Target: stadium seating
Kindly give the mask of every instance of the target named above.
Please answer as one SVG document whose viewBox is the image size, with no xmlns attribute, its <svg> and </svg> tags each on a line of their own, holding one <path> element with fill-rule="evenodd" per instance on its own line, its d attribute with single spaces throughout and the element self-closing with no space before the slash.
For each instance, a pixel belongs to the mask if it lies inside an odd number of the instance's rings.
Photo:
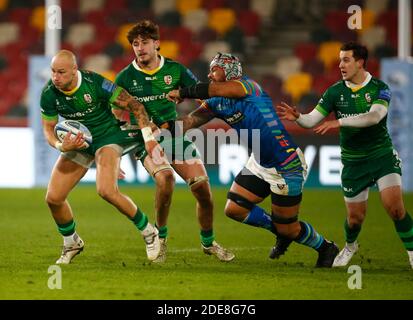
<svg viewBox="0 0 413 320">
<path fill-rule="evenodd" d="M 9 22 L 14 22 L 21 26 L 26 25 L 29 20 L 30 22 L 30 18 L 32 14 L 32 9 L 30 8 L 22 7 L 18 7 L 16 8 L 10 9 L 9 14 Z"/>
<path fill-rule="evenodd" d="M 335 83 L 340 80 L 340 76 L 338 68 L 336 70 L 332 71 L 329 73 L 319 75 L 314 77 L 313 82 L 312 88 L 315 93 L 317 93 L 320 97 L 327 89 L 327 88 Z"/>
<path fill-rule="evenodd" d="M 133 59 L 133 55 L 131 53 L 130 55 L 126 55 L 117 57 L 113 59 L 112 60 L 112 64 L 110 70 L 112 70 L 115 72 L 119 72 L 129 64 L 131 63 Z"/>
<path fill-rule="evenodd" d="M 235 12 L 231 9 L 227 8 L 218 8 L 216 9 L 212 9 L 209 14 L 209 19 L 208 26 L 214 30 L 220 35 L 223 35 L 232 28 L 235 24 L 236 20 L 236 16 Z"/>
<path fill-rule="evenodd" d="M 130 50 L 130 46 L 131 46 L 127 38 L 126 37 L 128 30 L 133 27 L 133 24 L 131 23 L 127 23 L 129 24 L 124 24 L 120 26 L 117 32 L 116 39 L 119 44 L 126 50 Z"/>
<path fill-rule="evenodd" d="M 314 92 L 309 92 L 307 93 L 302 95 L 300 99 L 297 104 L 298 110 L 302 113 L 307 113 L 311 111 L 318 103 L 320 96 Z"/>
<path fill-rule="evenodd" d="M 339 34 L 348 30 L 347 21 L 349 17 L 348 13 L 345 11 L 342 10 L 338 11 L 331 11 L 327 13 L 324 20 L 324 24 L 328 29 L 331 32 L 335 35 Z"/>
<path fill-rule="evenodd" d="M 208 1 L 203 1 L 203 8 L 208 9 L 206 10 L 210 11 L 214 9 L 221 8 L 225 7 L 226 1 L 224 0 L 210 0 Z"/>
<path fill-rule="evenodd" d="M 330 69 L 336 65 L 339 59 L 339 54 L 342 43 L 340 42 L 332 41 L 328 41 L 330 42 L 325 42 L 321 44 L 320 45 L 317 57 L 324 63 L 325 68 L 329 70 Z"/>
<path fill-rule="evenodd" d="M 152 9 L 154 13 L 156 16 L 160 16 L 166 12 L 175 10 L 176 6 L 176 1 L 174 0 L 152 0 Z"/>
<path fill-rule="evenodd" d="M 302 64 L 301 60 L 298 58 L 294 56 L 287 56 L 281 58 L 277 60 L 274 71 L 276 75 L 284 81 L 291 75 L 297 73 L 301 70 Z"/>
<path fill-rule="evenodd" d="M 238 1 L 220 0 L 121 0 L 117 1 L 99 0 L 61 0 L 63 16 L 62 47 L 76 52 L 79 57 L 80 66 L 94 69 L 111 78 L 133 60 L 133 52 L 125 34 L 133 24 L 144 18 L 155 20 L 161 26 L 161 53 L 186 65 L 203 81 L 207 81 L 208 64 L 217 51 L 235 53 L 250 63 L 246 69 L 262 62 L 251 58 L 262 42 L 266 28 L 295 24 L 304 28 L 307 20 L 294 11 L 294 0 L 287 4 L 283 19 L 279 20 L 280 9 L 286 2 L 274 0 L 242 0 Z M 322 7 L 323 19 L 310 21 L 309 36 L 307 40 L 298 39 L 281 45 L 284 51 L 293 53 L 276 55 L 267 70 L 254 77 L 275 100 L 284 99 L 302 105 L 311 102 L 311 96 L 322 94 L 326 88 L 340 78 L 338 71 L 338 53 L 343 41 L 357 40 L 366 45 L 370 52 L 368 68 L 373 75 L 380 75 L 380 58 L 395 55 L 397 46 L 397 0 L 335 0 Z M 27 74 L 27 57 L 31 54 L 42 54 L 44 49 L 44 2 L 39 0 L 0 0 L 0 85 L 13 93 L 8 97 L 0 99 L 0 113 L 19 115 L 20 111 L 10 112 L 11 106 L 24 104 L 23 96 L 27 86 L 27 80 L 20 81 L 20 91 L 15 86 L 22 74 Z M 356 31 L 347 28 L 347 8 L 351 5 L 360 5 L 363 9 L 363 29 Z M 315 17 L 309 1 L 306 5 L 309 10 L 306 14 L 311 18 Z M 307 75 L 303 78 L 296 75 Z"/>
<path fill-rule="evenodd" d="M 201 7 L 202 1 L 200 0 L 177 0 L 176 3 L 176 8 L 179 13 L 184 16 L 191 11 L 198 9 Z"/>
<path fill-rule="evenodd" d="M 314 76 L 323 74 L 325 71 L 324 64 L 319 59 L 315 58 L 314 59 L 309 61 L 305 63 L 303 63 L 302 70 L 304 72 L 310 73 L 310 74 Z"/>
<path fill-rule="evenodd" d="M 252 10 L 258 14 L 264 22 L 268 22 L 271 18 L 274 13 L 276 6 L 276 4 L 277 0 L 251 0 L 251 5 L 250 3 L 251 10 Z"/>
<path fill-rule="evenodd" d="M 208 13 L 205 9 L 201 8 L 187 12 L 183 18 L 182 23 L 183 26 L 189 29 L 195 33 L 197 33 L 204 29 L 208 24 Z"/>
<path fill-rule="evenodd" d="M 102 71 L 100 74 L 104 77 L 112 81 L 115 81 L 116 76 L 116 72 L 111 70 L 104 70 L 106 71 Z"/>
<path fill-rule="evenodd" d="M 365 8 L 375 13 L 376 15 L 383 12 L 387 9 L 389 2 L 389 0 L 366 0 L 365 3 Z"/>
<path fill-rule="evenodd" d="M 93 25 L 86 23 L 77 23 L 70 26 L 70 27 L 65 40 L 75 48 L 79 48 L 85 44 L 90 42 L 95 39 L 95 28 Z"/>
<path fill-rule="evenodd" d="M 210 42 L 205 45 L 204 50 L 201 56 L 202 59 L 207 62 L 210 62 L 217 52 L 230 52 L 230 47 L 228 43 L 224 41 L 213 41 L 215 42 Z"/>
<path fill-rule="evenodd" d="M 109 56 L 104 54 L 97 54 L 93 55 L 90 55 L 83 59 L 83 66 L 84 68 L 98 73 L 102 73 L 108 71 L 111 65 L 111 60 Z"/>
<path fill-rule="evenodd" d="M 181 16 L 178 11 L 174 10 L 173 10 L 165 12 L 161 15 L 160 16 L 158 20 L 161 25 L 168 27 L 179 27 L 181 24 Z"/>
<path fill-rule="evenodd" d="M 173 40 L 163 40 L 162 43 L 161 47 L 160 52 L 163 56 L 168 57 L 174 60 L 179 56 L 180 46 L 178 42 Z"/>
<path fill-rule="evenodd" d="M 41 7 L 36 7 L 32 12 L 30 19 L 30 25 L 38 30 L 43 32 L 45 28 L 45 9 L 42 5 Z"/>
<path fill-rule="evenodd" d="M 318 46 L 314 43 L 299 43 L 295 46 L 294 50 L 294 54 L 299 58 L 300 58 L 304 65 L 316 59 L 318 48 Z"/>
<path fill-rule="evenodd" d="M 285 92 L 291 95 L 294 104 L 297 104 L 301 97 L 305 94 L 309 93 L 311 89 L 312 83 L 312 78 L 310 74 L 302 72 L 296 73 L 289 76 L 284 83 L 284 88 Z"/>
<path fill-rule="evenodd" d="M 15 23 L 10 22 L 6 22 L 4 23 L 0 23 L 0 35 L 1 33 L 0 42 L 0 46 L 4 46 L 14 42 L 19 38 L 19 26 Z"/>
<path fill-rule="evenodd" d="M 3 11 L 7 8 L 8 4 L 8 0 L 0 0 L 0 11 Z"/>
<path fill-rule="evenodd" d="M 152 1 L 150 0 L 138 0 L 140 1 L 132 0 L 127 0 L 127 8 L 128 8 L 133 11 L 145 11 L 151 8 Z"/>
<path fill-rule="evenodd" d="M 386 42 L 390 42 L 390 46 L 391 44 L 395 49 L 397 46 L 397 33 L 398 25 L 397 12 L 396 10 L 392 10 L 390 11 L 386 11 L 381 13 L 376 19 L 377 25 L 382 26 L 385 28 L 387 37 L 386 38 Z"/>
<path fill-rule="evenodd" d="M 1 55 L 0 56 L 0 71 L 1 71 L 7 68 L 7 61 L 5 57 Z"/>
<path fill-rule="evenodd" d="M 87 1 L 79 1 L 79 6 L 78 8 L 80 13 L 83 14 L 90 11 L 102 9 L 105 3 L 105 0 L 89 0 Z"/>
<path fill-rule="evenodd" d="M 237 55 L 242 56 L 245 50 L 244 35 L 243 31 L 239 28 L 238 27 L 234 27 L 226 33 L 222 40 L 227 41 L 230 46 L 230 52 Z"/>
<path fill-rule="evenodd" d="M 251 10 L 244 10 L 239 12 L 238 19 L 238 23 L 240 27 L 246 36 L 253 37 L 260 33 L 259 32 L 261 24 L 261 20 L 259 15 L 255 12 Z"/>
<path fill-rule="evenodd" d="M 386 43 L 386 29 L 382 26 L 374 26 L 372 27 L 371 27 L 360 35 L 360 41 L 368 48 L 370 52 L 374 52 L 375 48 Z"/>
<path fill-rule="evenodd" d="M 375 12 L 371 11 L 367 9 L 363 9 L 362 12 L 362 28 L 357 30 L 360 34 L 361 33 L 370 28 L 375 24 L 375 18 L 376 20 Z"/>
</svg>

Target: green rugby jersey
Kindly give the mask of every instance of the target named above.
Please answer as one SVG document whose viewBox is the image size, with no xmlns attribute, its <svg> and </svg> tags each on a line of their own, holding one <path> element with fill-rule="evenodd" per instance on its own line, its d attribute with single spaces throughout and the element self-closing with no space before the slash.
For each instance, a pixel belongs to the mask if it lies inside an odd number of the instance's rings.
<svg viewBox="0 0 413 320">
<path fill-rule="evenodd" d="M 327 89 L 320 100 L 316 108 L 320 112 L 326 116 L 331 112 L 335 113 L 336 119 L 344 118 L 354 116 L 368 112 L 373 104 L 380 104 L 388 108 L 391 97 L 391 93 L 389 88 L 385 83 L 378 79 L 374 78 L 369 74 L 365 85 L 354 88 L 347 87 L 345 80 L 340 81 Z M 343 163 L 364 160 L 374 159 L 389 153 L 393 150 L 393 145 L 386 126 L 387 115 L 378 124 L 368 127 L 362 128 L 340 127 L 340 137 L 341 155 Z"/>
<path fill-rule="evenodd" d="M 117 96 L 120 90 L 115 84 L 96 73 L 88 71 L 78 70 L 78 83 L 77 88 L 68 93 L 64 93 L 55 87 L 50 79 L 43 89 L 40 102 L 42 118 L 49 120 L 57 120 L 59 115 L 66 119 L 77 120 L 83 123 L 90 131 L 94 140 L 104 136 L 107 131 L 115 126 L 118 126 L 119 121 L 113 115 L 110 104 Z"/>
<path fill-rule="evenodd" d="M 156 69 L 150 71 L 141 69 L 138 65 L 135 60 L 120 72 L 116 78 L 115 83 L 128 91 L 133 96 L 144 105 L 149 116 L 156 125 L 160 125 L 165 122 L 177 119 L 176 104 L 167 100 L 166 95 L 172 90 L 193 85 L 198 82 L 197 78 L 193 75 L 191 71 L 177 62 L 161 56 L 160 66 Z M 136 123 L 132 114 L 131 116 L 131 122 Z"/>
</svg>

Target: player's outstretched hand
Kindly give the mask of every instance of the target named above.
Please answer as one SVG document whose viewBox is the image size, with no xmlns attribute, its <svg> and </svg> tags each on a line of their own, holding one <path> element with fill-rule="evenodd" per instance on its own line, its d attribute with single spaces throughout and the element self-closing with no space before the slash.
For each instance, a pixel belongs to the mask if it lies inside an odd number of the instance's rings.
<svg viewBox="0 0 413 320">
<path fill-rule="evenodd" d="M 286 103 L 285 102 L 281 102 L 279 106 L 278 104 L 276 107 L 276 111 L 281 120 L 284 120 L 295 121 L 299 118 L 300 114 L 295 106 L 290 106 Z"/>
<path fill-rule="evenodd" d="M 79 132 L 76 136 L 72 136 L 72 132 L 70 130 L 66 135 L 62 142 L 62 148 L 65 152 L 75 150 L 80 150 L 86 148 L 84 136 L 82 132 Z"/>
<path fill-rule="evenodd" d="M 314 129 L 314 132 L 323 135 L 331 129 L 339 128 L 340 126 L 340 124 L 338 120 L 330 120 L 322 123 L 321 125 Z"/>
<path fill-rule="evenodd" d="M 169 101 L 177 103 L 177 104 L 182 102 L 184 100 L 180 97 L 179 90 L 172 90 L 167 94 L 167 98 Z"/>
</svg>

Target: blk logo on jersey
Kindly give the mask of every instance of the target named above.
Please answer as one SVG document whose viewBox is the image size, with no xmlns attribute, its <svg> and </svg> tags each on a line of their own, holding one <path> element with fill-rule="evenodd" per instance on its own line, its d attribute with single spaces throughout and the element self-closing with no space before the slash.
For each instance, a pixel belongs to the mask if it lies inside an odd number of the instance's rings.
<svg viewBox="0 0 413 320">
<path fill-rule="evenodd" d="M 84 96 L 83 96 L 85 101 L 88 103 L 92 103 L 92 98 L 90 94 L 84 94 Z"/>
<path fill-rule="evenodd" d="M 371 103 L 371 97 L 369 93 L 368 92 L 365 94 L 365 98 L 368 103 Z"/>
<path fill-rule="evenodd" d="M 172 79 L 173 80 L 171 75 L 166 75 L 165 74 L 164 79 L 165 84 L 170 85 L 172 83 Z"/>
</svg>

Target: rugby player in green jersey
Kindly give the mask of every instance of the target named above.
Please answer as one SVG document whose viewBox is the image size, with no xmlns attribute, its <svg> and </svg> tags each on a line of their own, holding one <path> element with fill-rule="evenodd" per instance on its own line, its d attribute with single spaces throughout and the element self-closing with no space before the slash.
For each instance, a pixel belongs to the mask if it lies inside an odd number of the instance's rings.
<svg viewBox="0 0 413 320">
<path fill-rule="evenodd" d="M 76 58 L 72 52 L 65 50 L 61 50 L 53 58 L 51 64 L 51 78 L 43 89 L 40 100 L 43 130 L 47 142 L 62 153 L 59 157 L 53 169 L 47 190 L 46 201 L 60 233 L 64 239 L 63 251 L 56 264 L 67 264 L 71 262 L 72 258 L 83 250 L 84 243 L 75 230 L 75 224 L 72 210 L 67 200 L 68 194 L 86 173 L 94 160 L 96 164 L 96 181 L 97 191 L 100 196 L 114 206 L 134 223 L 141 233 L 145 241 L 148 259 L 153 260 L 158 257 L 160 250 L 160 243 L 157 229 L 149 223 L 147 217 L 130 198 L 119 191 L 117 181 L 119 170 L 120 159 L 123 154 L 135 148 L 144 149 L 156 160 L 162 157 L 162 151 L 152 134 L 148 117 L 143 106 L 124 90 L 96 73 L 81 70 L 77 68 Z M 61 143 L 54 135 L 54 128 L 57 123 L 59 115 L 67 119 L 81 121 L 90 131 L 93 138 L 91 145 L 86 148 L 83 133 L 73 136 L 69 132 Z M 142 131 L 145 143 L 136 135 L 137 131 L 122 131 L 117 120 L 111 111 L 111 103 L 133 112 Z"/>
<path fill-rule="evenodd" d="M 198 220 L 200 225 L 200 234 L 203 251 L 207 254 L 216 256 L 220 261 L 231 261 L 235 255 L 216 242 L 213 230 L 213 204 L 211 191 L 206 170 L 200 158 L 199 152 L 194 144 L 189 139 L 181 137 L 174 139 L 174 129 L 177 116 L 176 103 L 167 100 L 166 96 L 169 91 L 197 83 L 195 76 L 186 68 L 177 62 L 159 55 L 160 43 L 159 27 L 151 21 L 143 20 L 134 25 L 128 32 L 127 37 L 131 45 L 136 57 L 132 62 L 117 75 L 115 83 L 124 88 L 145 106 L 146 111 L 156 126 L 170 131 L 172 138 L 164 139 L 161 143 L 170 162 L 154 164 L 151 158 L 140 155 L 140 159 L 147 170 L 152 176 L 156 183 L 155 209 L 157 213 L 157 218 L 156 226 L 159 230 L 159 235 L 161 243 L 161 252 L 156 262 L 162 262 L 166 260 L 167 228 L 167 221 L 169 213 L 173 189 L 175 183 L 173 170 L 186 181 L 197 202 L 196 208 Z M 114 109 L 114 113 L 120 118 L 119 112 Z M 135 120 L 131 116 L 131 125 Z"/>
<path fill-rule="evenodd" d="M 335 260 L 333 266 L 346 266 L 359 248 L 357 241 L 366 213 L 369 187 L 377 184 L 383 206 L 393 221 L 397 232 L 407 251 L 410 263 L 413 269 L 413 222 L 405 208 L 402 196 L 401 179 L 401 162 L 393 145 L 386 126 L 387 114 L 391 96 L 391 92 L 385 83 L 373 77 L 366 70 L 368 52 L 365 47 L 356 43 L 348 43 L 341 46 L 339 67 L 342 75 L 342 80 L 328 88 L 315 108 L 309 114 L 300 114 L 296 108 L 283 103 L 276 108 L 281 119 L 295 121 L 304 128 L 311 128 L 315 126 L 333 111 L 337 120 L 326 121 L 316 128 L 315 132 L 322 134 L 333 128 L 340 128 L 340 136 L 341 158 L 343 166 L 341 175 L 344 198 L 347 210 L 347 218 L 344 225 L 346 244 Z"/>
</svg>

